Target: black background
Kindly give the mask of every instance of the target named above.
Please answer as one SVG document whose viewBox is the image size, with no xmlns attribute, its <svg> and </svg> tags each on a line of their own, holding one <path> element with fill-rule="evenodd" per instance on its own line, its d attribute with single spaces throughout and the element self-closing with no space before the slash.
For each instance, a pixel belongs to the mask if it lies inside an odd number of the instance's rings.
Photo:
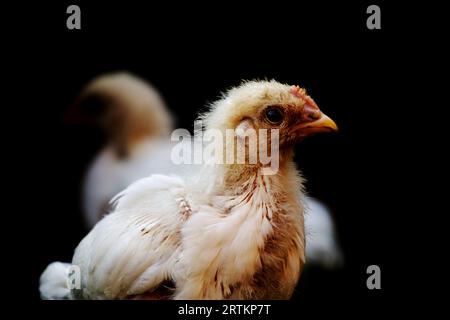
<svg viewBox="0 0 450 320">
<path fill-rule="evenodd" d="M 15 202 L 26 224 L 24 231 L 26 259 L 21 293 L 24 299 L 39 303 L 38 282 L 40 273 L 51 261 L 70 261 L 73 250 L 86 233 L 80 218 L 80 185 L 84 172 L 103 141 L 95 130 L 67 125 L 63 122 L 64 113 L 85 83 L 103 72 L 128 70 L 142 76 L 160 89 L 177 120 L 177 126 L 191 129 L 198 111 L 207 103 L 216 99 L 220 92 L 244 79 L 267 78 L 305 87 L 323 111 L 335 120 L 340 129 L 340 133 L 312 137 L 297 147 L 297 162 L 307 179 L 307 192 L 326 203 L 333 211 L 345 257 L 345 267 L 338 271 L 313 270 L 299 282 L 292 307 L 301 306 L 319 313 L 331 311 L 327 306 L 339 306 L 339 310 L 345 313 L 359 305 L 369 310 L 380 310 L 395 302 L 403 277 L 396 272 L 401 268 L 403 238 L 398 223 L 404 215 L 396 191 L 401 188 L 403 163 L 399 158 L 407 144 L 399 123 L 408 107 L 402 100 L 407 92 L 402 80 L 413 74 L 406 43 L 416 32 L 403 23 L 404 7 L 397 8 L 378 1 L 382 11 L 382 30 L 366 29 L 366 8 L 371 3 L 263 2 L 202 4 L 192 3 L 143 4 L 129 1 L 115 4 L 74 1 L 81 6 L 82 30 L 66 30 L 66 7 L 73 2 L 38 5 L 17 11 L 23 17 L 10 25 L 11 30 L 21 27 L 23 18 L 34 23 L 22 36 L 13 39 L 15 47 L 23 46 L 12 65 L 17 67 L 17 83 L 21 89 L 16 98 L 26 110 L 20 127 L 29 134 L 19 140 L 27 145 L 25 152 L 17 160 L 26 178 L 27 201 Z M 372 264 L 380 265 L 382 272 L 382 290 L 368 290 L 366 268 Z"/>
</svg>

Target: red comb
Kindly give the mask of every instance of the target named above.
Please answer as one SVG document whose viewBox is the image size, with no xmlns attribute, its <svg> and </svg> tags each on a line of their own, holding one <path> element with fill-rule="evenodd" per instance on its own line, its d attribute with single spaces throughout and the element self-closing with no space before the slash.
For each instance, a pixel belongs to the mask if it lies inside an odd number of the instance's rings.
<svg viewBox="0 0 450 320">
<path fill-rule="evenodd" d="M 306 90 L 295 85 L 291 87 L 290 92 L 292 94 L 298 98 L 299 98 L 305 101 L 305 103 L 314 107 L 318 108 L 318 107 L 312 98 L 307 95 Z"/>
</svg>

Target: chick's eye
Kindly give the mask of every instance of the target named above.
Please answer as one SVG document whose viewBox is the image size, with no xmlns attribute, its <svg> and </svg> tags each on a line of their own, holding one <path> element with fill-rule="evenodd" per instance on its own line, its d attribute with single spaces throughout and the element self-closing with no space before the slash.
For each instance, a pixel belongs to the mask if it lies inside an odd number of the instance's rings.
<svg viewBox="0 0 450 320">
<path fill-rule="evenodd" d="M 280 124 L 283 120 L 284 116 L 282 110 L 276 107 L 268 107 L 266 111 L 265 112 L 265 116 L 268 121 L 273 124 Z"/>
</svg>

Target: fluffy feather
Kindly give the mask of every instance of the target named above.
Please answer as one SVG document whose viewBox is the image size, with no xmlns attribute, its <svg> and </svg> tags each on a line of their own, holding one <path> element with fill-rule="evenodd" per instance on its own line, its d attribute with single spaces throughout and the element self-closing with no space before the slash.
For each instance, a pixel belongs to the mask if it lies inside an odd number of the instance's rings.
<svg viewBox="0 0 450 320">
<path fill-rule="evenodd" d="M 71 293 L 67 285 L 67 281 L 70 264 L 58 262 L 54 262 L 47 266 L 47 267 L 40 277 L 40 285 L 39 289 L 42 299 L 50 300 L 54 300 L 71 299 Z"/>
</svg>

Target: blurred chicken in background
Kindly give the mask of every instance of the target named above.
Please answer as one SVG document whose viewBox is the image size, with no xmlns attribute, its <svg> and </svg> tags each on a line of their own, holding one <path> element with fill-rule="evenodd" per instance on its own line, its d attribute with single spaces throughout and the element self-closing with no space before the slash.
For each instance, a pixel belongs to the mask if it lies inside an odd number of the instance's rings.
<svg viewBox="0 0 450 320">
<path fill-rule="evenodd" d="M 85 123 L 98 126 L 107 137 L 107 143 L 98 154 L 88 170 L 83 186 L 83 205 L 85 222 L 90 229 L 108 212 L 110 200 L 134 181 L 155 173 L 167 175 L 178 174 L 186 169 L 173 163 L 170 156 L 174 143 L 170 141 L 170 135 L 173 129 L 173 118 L 158 91 L 146 81 L 128 73 L 120 72 L 101 76 L 90 82 L 83 90 L 69 111 L 68 118 L 71 122 Z M 334 225 L 330 211 L 319 201 L 309 197 L 306 201 L 305 225 L 307 241 L 306 249 L 307 267 L 316 265 L 326 268 L 336 268 L 342 265 L 343 261 L 342 253 L 337 241 Z"/>
</svg>

